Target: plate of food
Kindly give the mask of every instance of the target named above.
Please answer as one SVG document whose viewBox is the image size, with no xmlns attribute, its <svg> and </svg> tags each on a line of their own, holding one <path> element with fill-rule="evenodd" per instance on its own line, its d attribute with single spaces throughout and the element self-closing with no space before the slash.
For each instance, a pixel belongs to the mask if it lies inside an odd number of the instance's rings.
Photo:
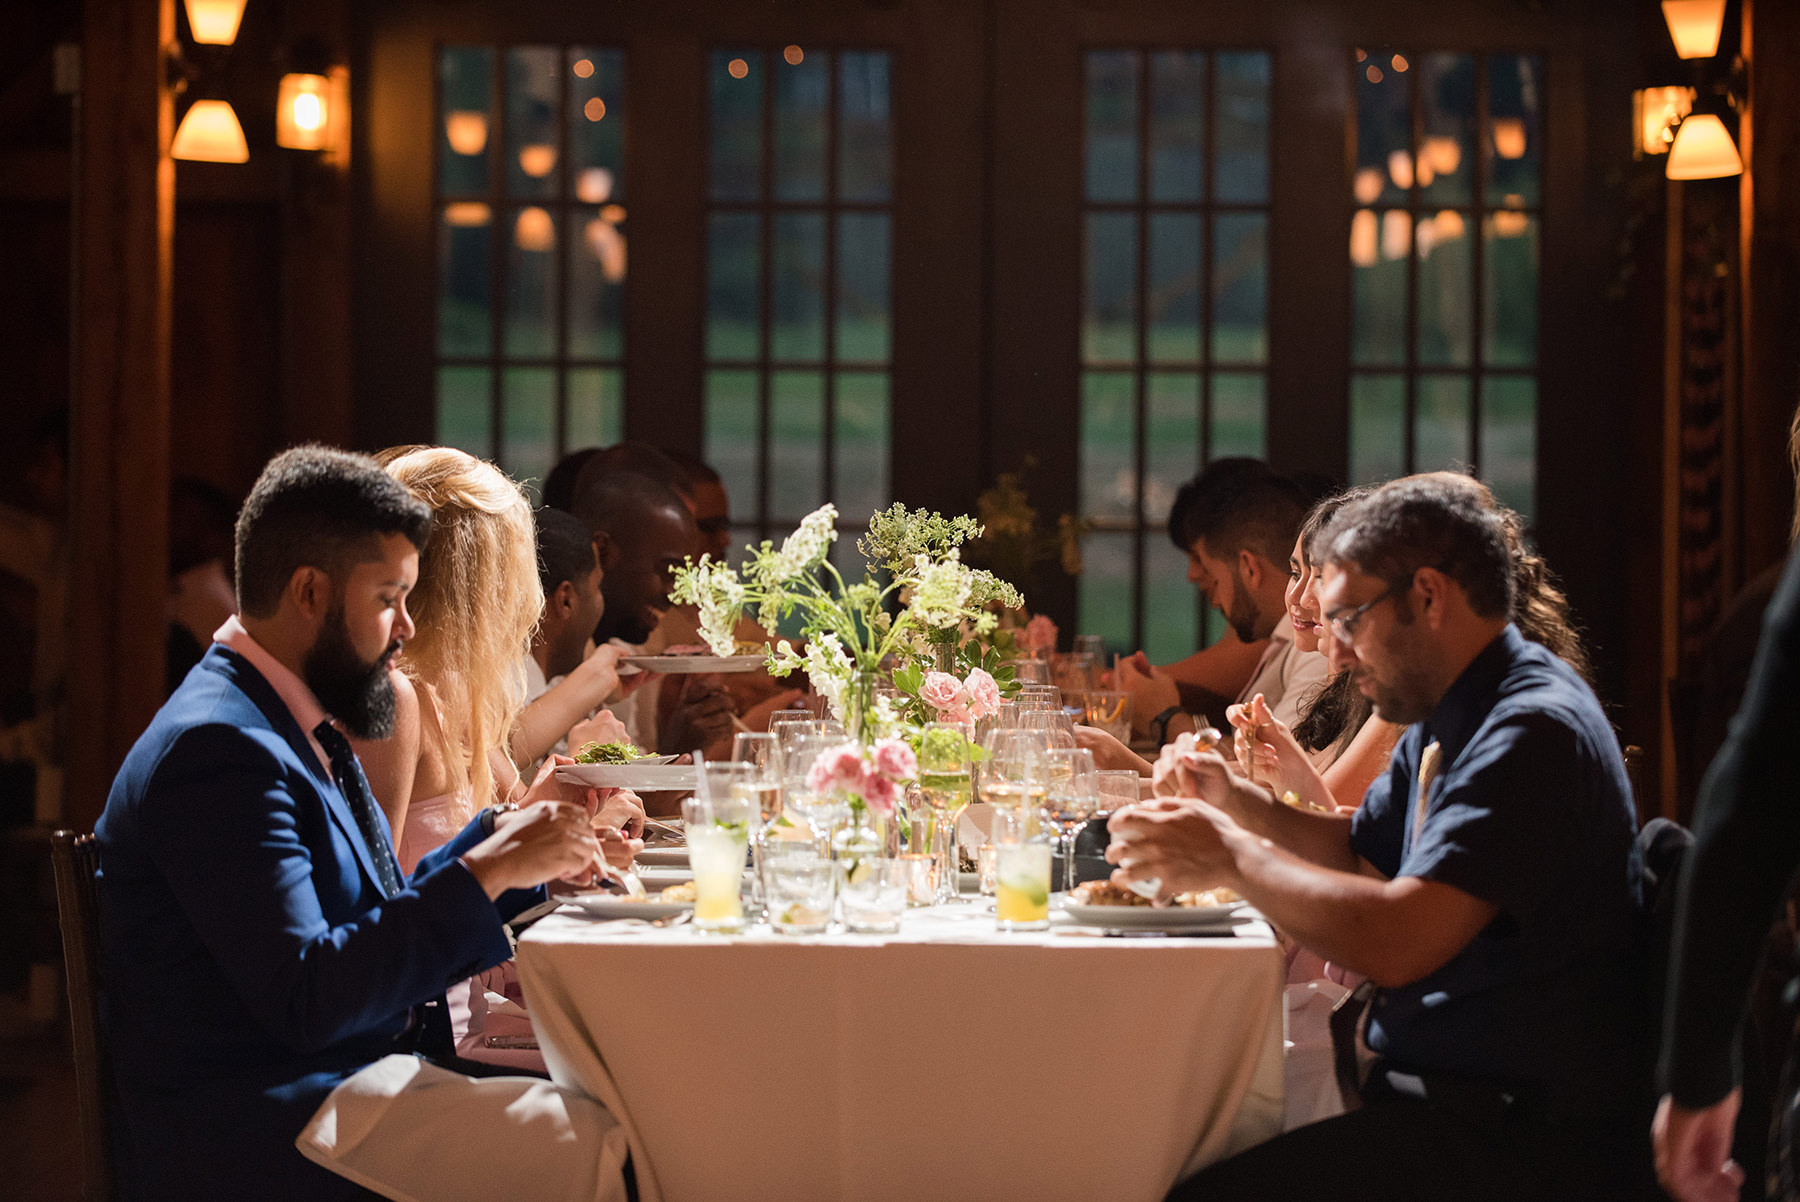
<svg viewBox="0 0 1800 1202">
<path fill-rule="evenodd" d="M 1061 909 L 1069 921 L 1116 930 L 1186 930 L 1224 927 L 1243 920 L 1237 913 L 1247 905 L 1244 900 L 1228 888 L 1179 894 L 1170 906 L 1156 907 L 1136 893 L 1103 880 L 1083 882 L 1066 895 Z"/>
<path fill-rule="evenodd" d="M 728 656 L 704 654 L 659 654 L 621 657 L 618 664 L 640 670 L 664 674 L 741 673 L 756 671 L 764 666 L 766 658 L 760 651 L 754 654 L 739 654 Z"/>
<path fill-rule="evenodd" d="M 649 754 L 629 743 L 588 743 L 575 756 L 576 764 L 559 766 L 556 770 L 556 778 L 596 788 L 626 788 L 652 790 L 675 790 L 694 789 L 697 784 L 697 774 L 692 766 L 671 763 L 677 756 Z"/>
<path fill-rule="evenodd" d="M 580 908 L 590 916 L 605 919 L 640 919 L 651 921 L 672 917 L 693 909 L 694 899 L 692 884 L 671 886 L 660 893 L 638 898 L 606 890 L 584 890 L 566 896 L 563 900 Z"/>
</svg>

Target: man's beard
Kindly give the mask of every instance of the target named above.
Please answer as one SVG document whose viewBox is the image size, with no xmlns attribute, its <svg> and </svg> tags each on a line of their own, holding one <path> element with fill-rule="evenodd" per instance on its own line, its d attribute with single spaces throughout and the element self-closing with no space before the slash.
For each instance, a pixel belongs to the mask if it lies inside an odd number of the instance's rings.
<svg viewBox="0 0 1800 1202">
<path fill-rule="evenodd" d="M 387 670 L 389 660 L 401 647 L 397 640 L 372 664 L 360 659 L 350 640 L 341 603 L 332 607 L 315 642 L 303 660 L 303 677 L 325 710 L 355 738 L 380 741 L 393 733 L 396 717 L 395 692 Z"/>
<path fill-rule="evenodd" d="M 593 637 L 596 645 L 602 645 L 615 638 L 632 645 L 640 645 L 648 641 L 658 622 L 646 623 L 639 610 L 617 610 L 609 597 L 606 610 L 596 627 Z M 615 612 L 621 615 L 615 619 Z"/>
<path fill-rule="evenodd" d="M 1398 678 L 1388 682 L 1377 679 L 1364 668 L 1357 669 L 1373 685 L 1369 696 L 1375 715 L 1398 726 L 1404 726 L 1429 719 L 1439 699 L 1434 692 L 1429 672 L 1423 668 L 1417 640 L 1410 637 L 1412 613 L 1402 598 L 1397 616 L 1402 620 L 1389 634 L 1384 647 L 1385 656 L 1394 667 Z"/>
</svg>

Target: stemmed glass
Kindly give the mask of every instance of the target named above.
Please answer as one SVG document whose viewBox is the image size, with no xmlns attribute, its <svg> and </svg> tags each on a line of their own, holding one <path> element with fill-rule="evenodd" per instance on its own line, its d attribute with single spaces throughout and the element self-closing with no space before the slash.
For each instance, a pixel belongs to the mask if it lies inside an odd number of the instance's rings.
<svg viewBox="0 0 1800 1202">
<path fill-rule="evenodd" d="M 753 863 L 752 890 L 753 903 L 759 906 L 765 903 L 762 868 L 767 831 L 782 816 L 782 760 L 778 738 L 774 733 L 740 732 L 734 736 L 732 762 L 746 766 L 732 784 L 733 793 L 755 803 L 758 817 L 751 831 L 751 854 Z"/>
<path fill-rule="evenodd" d="M 969 724 L 950 722 L 930 722 L 922 730 L 918 760 L 918 784 L 921 797 L 932 812 L 934 821 L 933 854 L 937 857 L 938 876 L 935 900 L 939 905 L 957 898 L 958 847 L 957 826 L 960 815 L 971 802 L 973 794 L 973 729 Z"/>
<path fill-rule="evenodd" d="M 1039 710 L 1021 715 L 1020 729 L 1040 733 L 1049 748 L 1074 749 L 1077 745 L 1073 721 L 1068 715 L 1060 710 Z"/>
<path fill-rule="evenodd" d="M 838 825 L 849 817 L 848 805 L 829 796 L 819 796 L 807 780 L 811 767 L 820 754 L 843 743 L 842 734 L 809 733 L 800 735 L 782 753 L 782 793 L 787 809 L 810 826 L 812 837 L 824 841 L 823 846 L 828 848 L 830 838 Z M 775 836 L 795 837 L 784 829 Z"/>
<path fill-rule="evenodd" d="M 1021 729 L 991 731 L 983 745 L 986 758 L 981 763 L 981 792 L 983 801 L 997 807 L 1035 812 L 1042 804 L 1047 792 L 1048 750 L 1044 732 Z"/>
<path fill-rule="evenodd" d="M 1042 815 L 1059 830 L 1064 868 L 1063 882 L 1065 891 L 1074 885 L 1075 844 L 1078 833 L 1099 810 L 1101 798 L 1098 774 L 1091 751 L 1078 748 L 1052 748 L 1048 754 L 1048 789 Z"/>
</svg>

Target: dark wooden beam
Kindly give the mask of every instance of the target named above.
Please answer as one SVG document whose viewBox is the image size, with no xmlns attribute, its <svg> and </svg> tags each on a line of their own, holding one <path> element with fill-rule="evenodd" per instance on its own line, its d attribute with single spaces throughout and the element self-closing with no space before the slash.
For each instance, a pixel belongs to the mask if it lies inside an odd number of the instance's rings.
<svg viewBox="0 0 1800 1202">
<path fill-rule="evenodd" d="M 174 35 L 174 0 L 86 0 L 80 92 L 75 311 L 76 376 L 72 409 L 68 619 L 65 817 L 80 828 L 89 827 L 102 810 L 112 776 L 163 698 L 165 625 L 172 244 L 175 170 L 167 151 L 173 133 L 173 105 L 164 74 L 165 50 Z"/>
</svg>

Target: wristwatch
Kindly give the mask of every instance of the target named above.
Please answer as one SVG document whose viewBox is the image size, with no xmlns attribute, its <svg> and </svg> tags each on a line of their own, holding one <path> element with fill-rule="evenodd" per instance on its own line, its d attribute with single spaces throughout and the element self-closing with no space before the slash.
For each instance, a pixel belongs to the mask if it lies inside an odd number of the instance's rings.
<svg viewBox="0 0 1800 1202">
<path fill-rule="evenodd" d="M 1175 705 L 1167 708 L 1152 718 L 1149 723 L 1149 729 L 1158 748 L 1167 741 L 1167 729 L 1171 720 L 1177 716 L 1186 713 L 1180 705 Z"/>
<path fill-rule="evenodd" d="M 479 817 L 484 835 L 493 835 L 496 817 L 500 814 L 518 811 L 521 807 L 516 802 L 504 802 L 489 807 L 483 810 Z"/>
</svg>

